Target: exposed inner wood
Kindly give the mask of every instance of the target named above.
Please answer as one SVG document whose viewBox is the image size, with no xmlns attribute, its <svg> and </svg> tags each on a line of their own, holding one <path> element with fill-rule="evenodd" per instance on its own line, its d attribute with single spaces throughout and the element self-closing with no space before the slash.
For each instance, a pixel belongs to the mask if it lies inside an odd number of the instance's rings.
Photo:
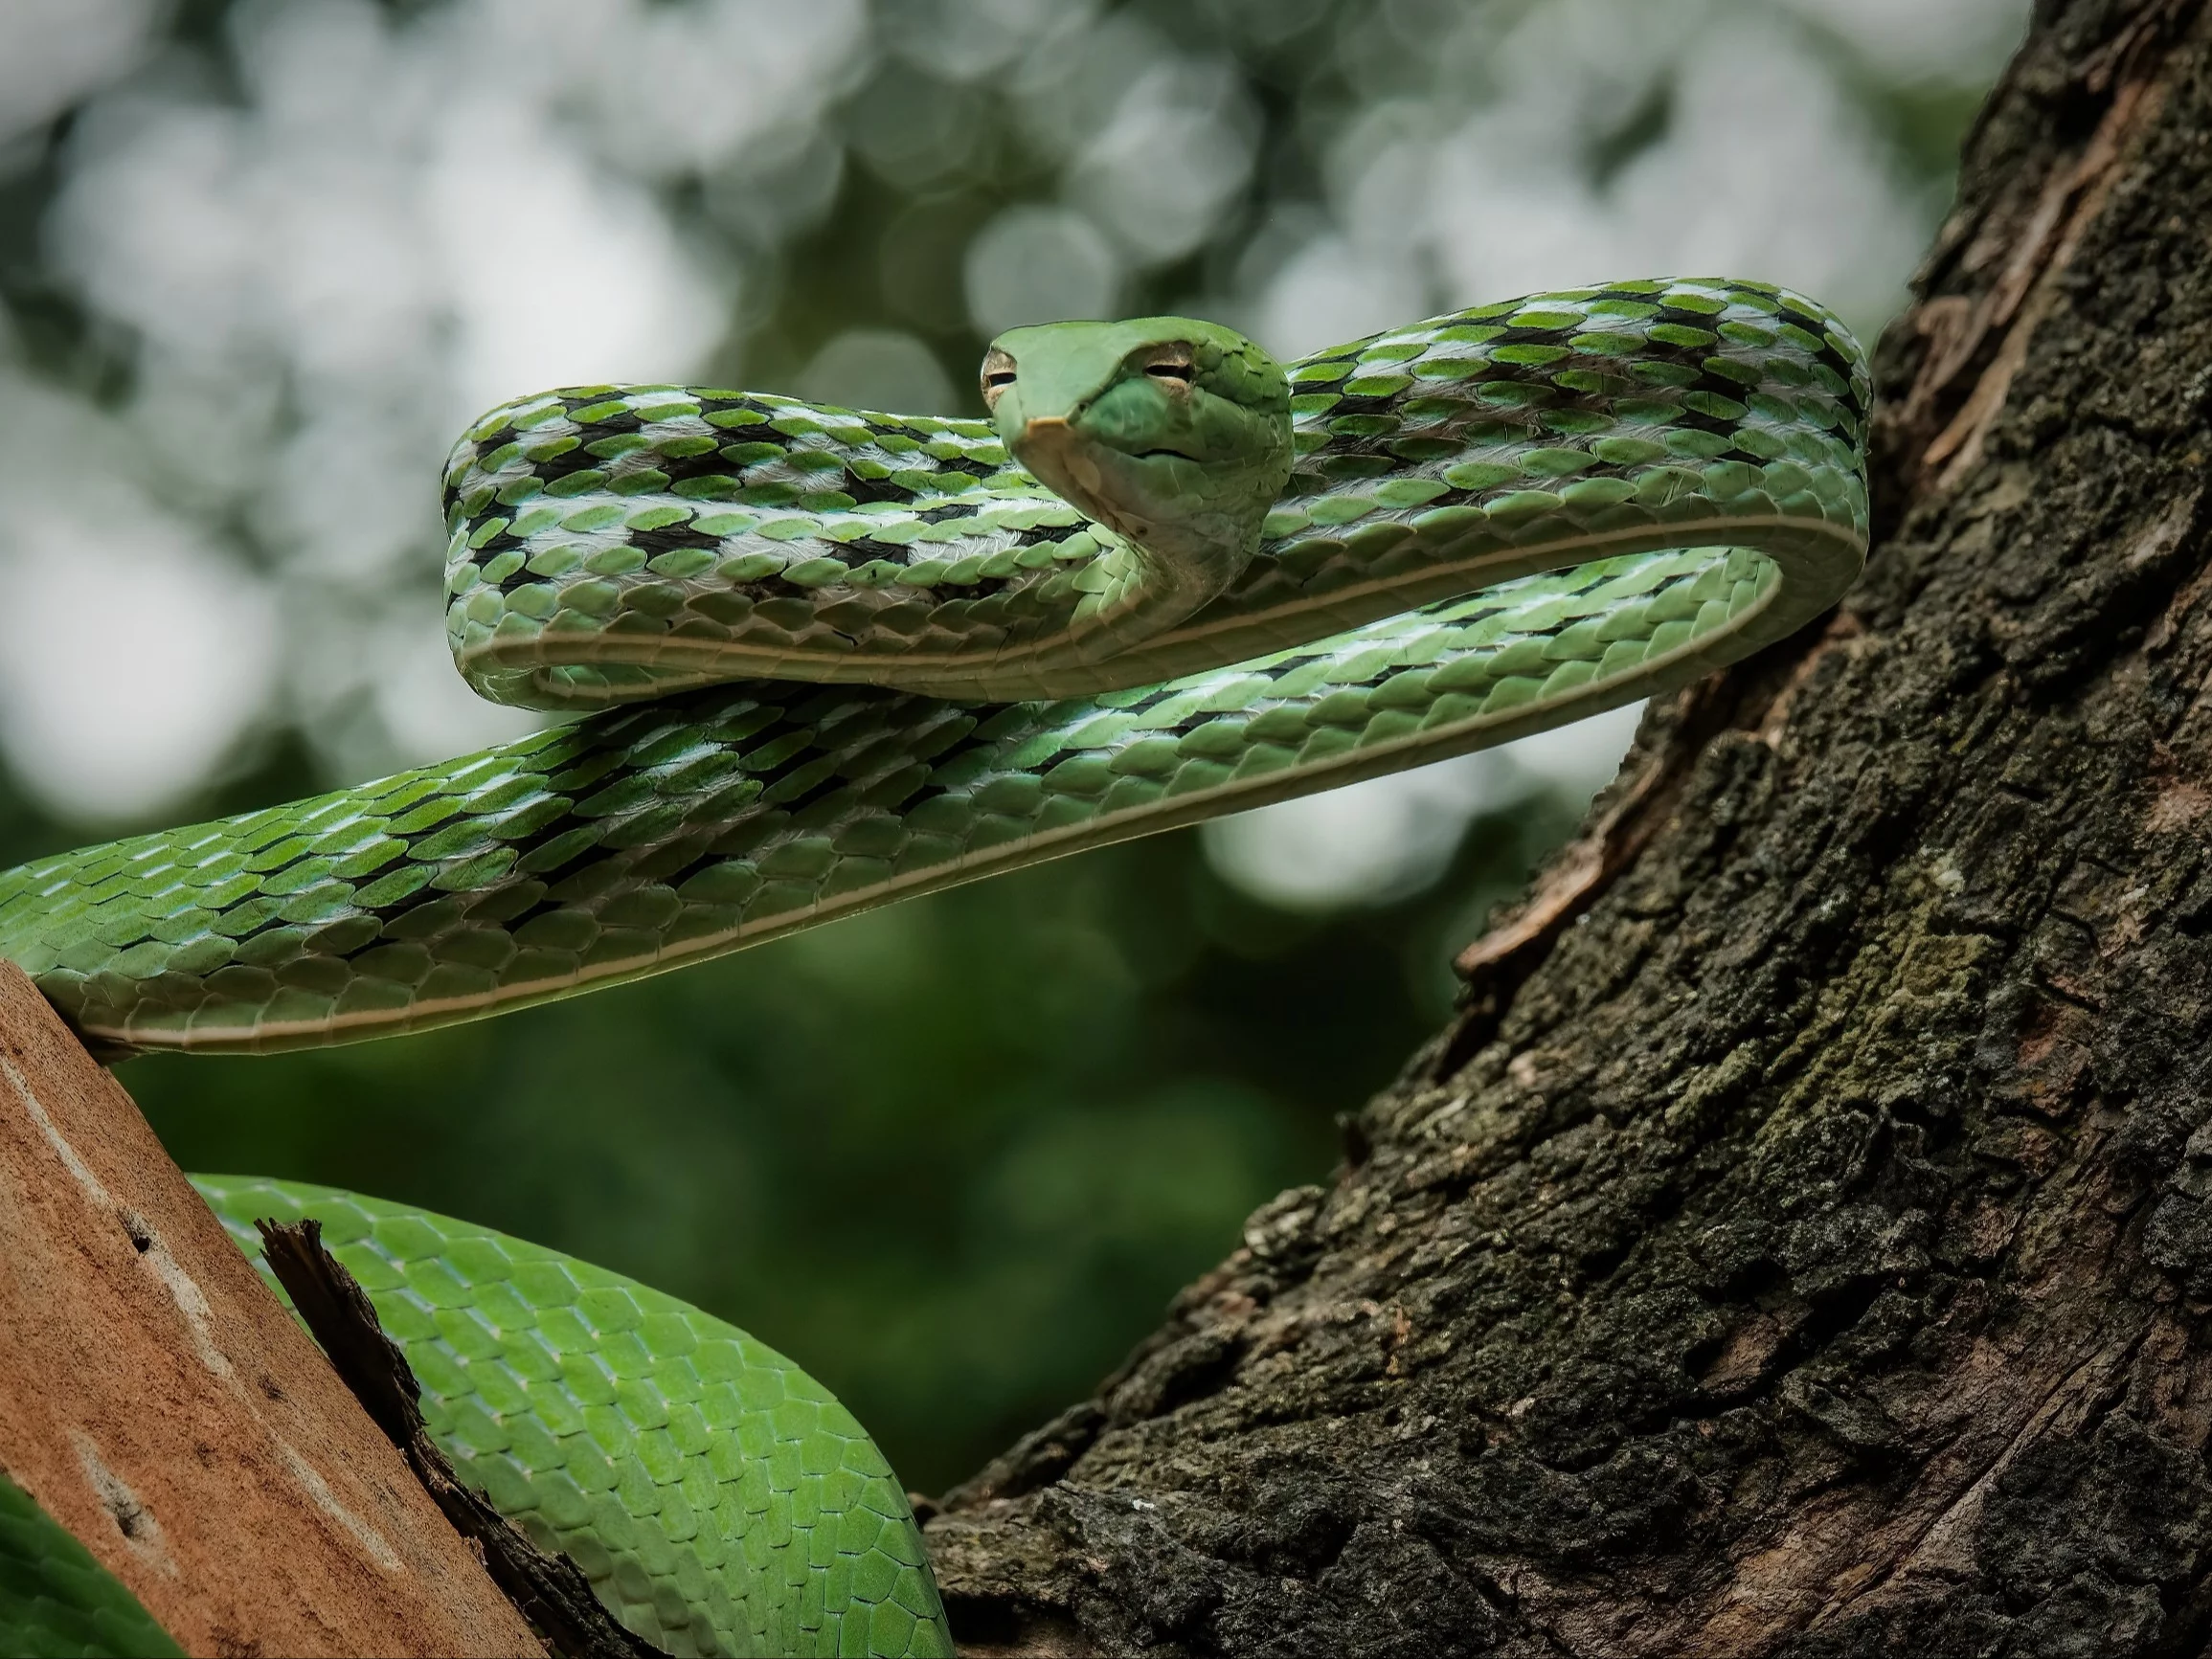
<svg viewBox="0 0 2212 1659">
<path fill-rule="evenodd" d="M 542 1654 L 543 1648 L 307 1336 L 269 1292 L 169 1157 L 124 1088 L 89 1056 L 14 965 L 0 961 L 0 1467 L 116 1575 L 187 1650 L 198 1654 Z"/>
</svg>

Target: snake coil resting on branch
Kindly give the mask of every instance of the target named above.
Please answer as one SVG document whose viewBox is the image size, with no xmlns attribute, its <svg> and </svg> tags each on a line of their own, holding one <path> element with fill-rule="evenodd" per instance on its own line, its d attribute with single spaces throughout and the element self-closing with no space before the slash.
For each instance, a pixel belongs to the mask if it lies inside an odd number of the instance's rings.
<svg viewBox="0 0 2212 1659">
<path fill-rule="evenodd" d="M 760 393 L 666 386 L 573 388 L 503 405 L 471 427 L 448 460 L 448 632 L 463 675 L 486 696 L 584 717 L 485 751 L 278 808 L 45 859 L 0 876 L 0 942 L 91 1045 L 107 1052 L 278 1050 L 430 1028 L 656 973 L 903 896 L 1506 741 L 1673 687 L 1794 631 L 1843 594 L 1864 559 L 1866 370 L 1862 348 L 1824 307 L 1758 282 L 1629 281 L 1476 307 L 1279 366 L 1240 335 L 1185 318 L 1042 325 L 1003 335 L 982 364 L 987 420 L 853 413 Z M 208 1177 L 198 1186 L 250 1253 L 254 1218 L 316 1216 L 423 1382 L 431 1432 L 461 1472 L 543 1544 L 571 1554 L 624 1624 L 674 1652 L 951 1651 L 917 1530 L 891 1469 L 854 1420 L 799 1368 L 730 1326 L 612 1273 L 465 1223 L 327 1188 Z"/>
</svg>

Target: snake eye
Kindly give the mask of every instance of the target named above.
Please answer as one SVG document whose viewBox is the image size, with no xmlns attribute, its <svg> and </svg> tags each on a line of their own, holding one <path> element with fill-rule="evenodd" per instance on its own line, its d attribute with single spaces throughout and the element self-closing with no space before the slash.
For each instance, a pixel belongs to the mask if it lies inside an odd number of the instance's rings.
<svg viewBox="0 0 2212 1659">
<path fill-rule="evenodd" d="M 1012 357 L 1002 349 L 995 347 L 985 356 L 981 374 L 982 395 L 987 408 L 993 408 L 1005 390 L 1015 384 L 1017 379 L 1017 367 Z"/>
<path fill-rule="evenodd" d="M 1142 371 L 1146 376 L 1170 388 L 1173 394 L 1181 395 L 1194 385 L 1194 365 L 1192 348 L 1187 345 L 1178 343 L 1156 347 L 1148 359 L 1142 363 Z"/>
</svg>

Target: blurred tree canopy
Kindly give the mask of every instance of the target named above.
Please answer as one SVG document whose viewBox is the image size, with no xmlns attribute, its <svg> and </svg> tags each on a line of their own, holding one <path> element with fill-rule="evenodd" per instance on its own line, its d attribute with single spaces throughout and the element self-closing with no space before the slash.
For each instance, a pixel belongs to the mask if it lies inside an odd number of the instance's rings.
<svg viewBox="0 0 2212 1659">
<path fill-rule="evenodd" d="M 0 856 L 11 861 L 144 825 L 242 809 L 496 739 L 515 722 L 469 704 L 439 641 L 437 468 L 446 441 L 485 403 L 545 384 L 654 377 L 741 384 L 875 407 L 977 412 L 973 367 L 997 328 L 1053 316 L 1185 310 L 1242 325 L 1286 355 L 1459 304 L 1614 276 L 1719 270 L 1803 286 L 1878 327 L 1945 200 L 1957 134 L 2023 17 L 2022 0 L 22 0 L 0 16 Z M 1620 721 L 909 904 L 644 984 L 431 1037 L 266 1060 L 130 1062 L 122 1074 L 186 1167 L 322 1179 L 473 1218 L 627 1271 L 733 1319 L 801 1359 L 870 1425 L 911 1486 L 938 1488 L 1095 1379 L 1274 1191 L 1327 1174 L 1337 1116 L 1382 1084 L 1448 1006 L 1447 956 L 1571 824 L 1627 739 Z"/>
</svg>

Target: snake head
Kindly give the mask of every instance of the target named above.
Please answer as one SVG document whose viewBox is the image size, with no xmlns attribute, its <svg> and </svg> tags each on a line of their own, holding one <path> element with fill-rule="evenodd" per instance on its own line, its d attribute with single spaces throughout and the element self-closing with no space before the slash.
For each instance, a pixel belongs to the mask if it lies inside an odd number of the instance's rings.
<svg viewBox="0 0 2212 1659">
<path fill-rule="evenodd" d="M 1121 535 L 1191 593 L 1191 610 L 1226 587 L 1256 551 L 1262 522 L 1288 482 L 1293 459 L 1287 373 L 1252 341 L 1224 326 L 1193 319 L 1160 317 L 1115 323 L 1067 322 L 1012 329 L 993 342 L 982 367 L 982 392 L 1001 437 L 1017 461 L 1086 515 Z"/>
</svg>

